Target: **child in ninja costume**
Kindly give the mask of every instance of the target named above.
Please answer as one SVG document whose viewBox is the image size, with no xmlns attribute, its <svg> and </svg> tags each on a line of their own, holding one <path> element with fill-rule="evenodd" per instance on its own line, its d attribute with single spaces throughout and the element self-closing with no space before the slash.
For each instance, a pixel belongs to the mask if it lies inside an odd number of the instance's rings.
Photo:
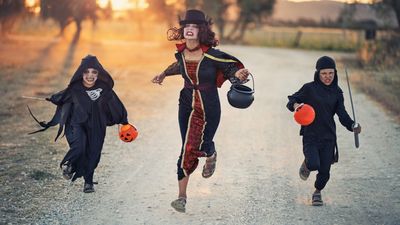
<svg viewBox="0 0 400 225">
<path fill-rule="evenodd" d="M 314 74 L 314 81 L 304 84 L 299 91 L 288 97 L 289 101 L 286 106 L 292 112 L 303 106 L 302 103 L 311 105 L 315 111 L 315 119 L 310 125 L 301 127 L 300 133 L 303 137 L 303 151 L 305 158 L 299 170 L 299 175 L 302 180 L 306 180 L 309 176 L 311 171 L 318 171 L 314 185 L 315 190 L 312 196 L 312 206 L 322 206 L 323 204 L 321 193 L 330 178 L 330 172 L 331 164 L 338 162 L 338 153 L 336 141 L 336 127 L 333 115 L 337 114 L 340 122 L 348 131 L 359 133 L 361 132 L 361 126 L 352 120 L 345 109 L 344 102 L 343 92 L 338 85 L 338 78 L 335 61 L 331 58 L 327 56 L 323 56 L 316 61 L 316 70 Z"/>
<path fill-rule="evenodd" d="M 88 193 L 94 192 L 93 181 L 93 174 L 100 160 L 103 145 L 106 133 L 106 127 L 116 124 L 128 124 L 127 112 L 123 104 L 113 90 L 114 82 L 111 76 L 103 67 L 95 56 L 89 55 L 82 59 L 80 65 L 74 74 L 67 88 L 45 99 L 58 106 L 51 121 L 47 122 L 37 122 L 44 128 L 33 133 L 43 131 L 52 126 L 59 124 L 59 129 L 55 141 L 65 128 L 65 135 L 70 148 L 60 164 L 65 179 L 74 181 L 78 178 L 83 176 L 85 181 L 83 192 Z"/>
</svg>

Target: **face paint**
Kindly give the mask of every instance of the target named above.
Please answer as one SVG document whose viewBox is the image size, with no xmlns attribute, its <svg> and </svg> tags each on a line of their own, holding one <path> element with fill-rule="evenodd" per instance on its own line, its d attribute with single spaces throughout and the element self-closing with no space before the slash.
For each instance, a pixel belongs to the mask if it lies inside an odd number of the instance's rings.
<svg viewBox="0 0 400 225">
<path fill-rule="evenodd" d="M 84 86 L 89 88 L 93 86 L 97 80 L 98 76 L 98 70 L 91 68 L 87 68 L 83 73 L 83 84 Z"/>
<path fill-rule="evenodd" d="M 186 24 L 183 30 L 184 38 L 188 40 L 196 40 L 198 39 L 199 27 L 197 24 Z"/>
<path fill-rule="evenodd" d="M 328 86 L 329 85 L 333 82 L 334 78 L 335 70 L 333 69 L 322 69 L 321 71 L 320 69 L 319 77 L 322 83 Z"/>
</svg>

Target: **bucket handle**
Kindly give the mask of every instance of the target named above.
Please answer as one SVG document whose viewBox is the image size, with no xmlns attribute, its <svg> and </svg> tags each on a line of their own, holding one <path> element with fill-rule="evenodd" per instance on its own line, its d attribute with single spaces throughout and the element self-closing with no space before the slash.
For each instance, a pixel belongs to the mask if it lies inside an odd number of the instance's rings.
<svg viewBox="0 0 400 225">
<path fill-rule="evenodd" d="M 253 86 L 252 84 L 253 87 L 253 92 L 255 92 L 255 87 L 254 78 L 252 74 L 250 73 L 248 74 L 253 78 L 251 79 L 252 81 Z"/>
<path fill-rule="evenodd" d="M 255 87 L 254 78 L 252 74 L 250 73 L 249 74 L 252 78 L 253 90 L 255 93 Z"/>
<path fill-rule="evenodd" d="M 254 93 L 255 91 L 255 87 L 254 78 L 252 74 L 250 73 L 248 74 L 253 78 L 251 79 L 252 81 L 253 86 L 252 84 L 253 87 L 252 89 Z M 239 84 L 241 83 L 236 83 Z M 247 79 L 247 81 L 248 81 L 248 80 Z"/>
</svg>

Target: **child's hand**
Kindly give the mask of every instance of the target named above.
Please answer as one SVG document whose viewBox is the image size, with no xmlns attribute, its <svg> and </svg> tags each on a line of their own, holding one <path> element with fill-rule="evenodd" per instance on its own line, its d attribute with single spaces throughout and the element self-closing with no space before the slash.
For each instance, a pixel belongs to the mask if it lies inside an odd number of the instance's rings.
<svg viewBox="0 0 400 225">
<path fill-rule="evenodd" d="M 160 85 L 162 85 L 163 80 L 164 80 L 166 75 L 164 74 L 166 73 L 161 73 L 161 74 L 156 76 L 152 79 L 152 83 L 156 83 Z"/>
<path fill-rule="evenodd" d="M 246 80 L 249 75 L 250 72 L 247 69 L 243 68 L 241 69 L 240 69 L 237 71 L 236 72 L 234 76 L 237 78 L 241 81 L 242 81 Z"/>
<path fill-rule="evenodd" d="M 293 105 L 294 111 L 296 111 L 301 108 L 304 104 L 305 103 L 294 103 Z"/>
<path fill-rule="evenodd" d="M 352 125 L 353 131 L 355 133 L 361 133 L 361 125 L 357 123 Z"/>
</svg>

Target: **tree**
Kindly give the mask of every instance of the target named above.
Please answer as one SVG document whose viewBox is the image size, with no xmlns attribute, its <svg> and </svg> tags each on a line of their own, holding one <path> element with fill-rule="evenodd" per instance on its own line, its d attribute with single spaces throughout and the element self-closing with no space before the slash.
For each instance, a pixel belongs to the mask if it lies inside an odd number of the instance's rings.
<svg viewBox="0 0 400 225">
<path fill-rule="evenodd" d="M 55 20 L 59 23 L 60 29 L 60 35 L 62 35 L 67 25 L 74 21 L 75 21 L 77 28 L 77 33 L 80 33 L 81 29 L 81 23 L 84 19 L 89 18 L 93 21 L 93 24 L 95 24 L 97 17 L 96 12 L 98 7 L 97 6 L 96 0 L 41 0 L 40 2 L 41 10 L 40 14 L 43 19 L 51 18 Z"/>
<path fill-rule="evenodd" d="M 220 40 L 223 41 L 225 38 L 225 29 L 227 22 L 227 12 L 228 8 L 232 5 L 232 2 L 228 0 L 224 0 L 206 1 L 204 0 L 203 3 L 202 8 L 213 20 L 218 30 Z"/>
<path fill-rule="evenodd" d="M 0 0 L 0 16 L 1 30 L 1 34 L 5 34 L 11 31 L 12 28 L 17 19 L 24 11 L 24 0 Z"/>
<path fill-rule="evenodd" d="M 380 16 L 386 16 L 390 15 L 387 13 L 391 8 L 395 14 L 397 20 L 398 26 L 397 31 L 400 32 L 400 1 L 398 0 L 373 0 L 374 6 L 377 11 L 382 15 Z"/>
<path fill-rule="evenodd" d="M 148 0 L 148 2 L 150 6 L 150 11 L 151 11 L 155 14 L 158 21 L 162 21 L 166 22 L 168 27 L 173 27 L 175 23 L 176 24 L 178 16 L 178 13 L 175 6 L 178 4 L 183 4 L 179 1 L 178 1 L 174 4 L 167 4 L 167 1 L 153 0 Z"/>
<path fill-rule="evenodd" d="M 337 23 L 341 25 L 342 28 L 348 28 L 352 26 L 354 22 L 354 17 L 356 10 L 356 2 L 352 3 L 344 3 L 344 6 L 340 12 L 339 16 L 338 17 Z"/>
<path fill-rule="evenodd" d="M 264 19 L 272 15 L 274 7 L 276 0 L 237 0 L 237 4 L 240 9 L 239 17 L 235 23 L 234 27 L 227 38 L 228 39 L 234 41 L 242 41 L 246 30 L 251 23 L 262 23 L 263 19 Z"/>
</svg>

